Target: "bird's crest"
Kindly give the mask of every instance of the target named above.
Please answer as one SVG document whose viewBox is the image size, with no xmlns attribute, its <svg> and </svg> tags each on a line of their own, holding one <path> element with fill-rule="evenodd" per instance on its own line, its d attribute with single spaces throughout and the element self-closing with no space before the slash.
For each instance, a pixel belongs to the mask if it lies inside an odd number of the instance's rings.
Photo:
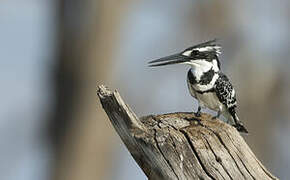
<svg viewBox="0 0 290 180">
<path fill-rule="evenodd" d="M 218 57 L 221 53 L 221 45 L 217 44 L 217 40 L 215 39 L 210 41 L 209 41 L 199 44 L 196 45 L 188 48 L 183 51 L 182 55 L 190 57 L 190 56 L 194 56 L 200 54 L 217 55 Z"/>
</svg>

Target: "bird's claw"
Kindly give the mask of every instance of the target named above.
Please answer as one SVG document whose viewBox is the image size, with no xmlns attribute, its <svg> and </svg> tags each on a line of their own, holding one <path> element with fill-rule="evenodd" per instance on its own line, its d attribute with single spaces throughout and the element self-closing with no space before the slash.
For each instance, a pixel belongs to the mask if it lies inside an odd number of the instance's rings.
<svg viewBox="0 0 290 180">
<path fill-rule="evenodd" d="M 201 112 L 199 111 L 195 113 L 194 113 L 196 117 L 201 117 Z"/>
<path fill-rule="evenodd" d="M 191 121 L 195 121 L 199 123 L 201 122 L 201 120 L 195 117 L 186 118 L 188 117 L 184 118 L 186 120 Z"/>
</svg>

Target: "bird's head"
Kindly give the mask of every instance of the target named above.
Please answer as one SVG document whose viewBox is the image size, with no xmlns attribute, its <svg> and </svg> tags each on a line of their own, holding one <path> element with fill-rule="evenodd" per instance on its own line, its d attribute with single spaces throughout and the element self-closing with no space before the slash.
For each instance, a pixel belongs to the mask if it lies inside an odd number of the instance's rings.
<svg viewBox="0 0 290 180">
<path fill-rule="evenodd" d="M 220 70 L 220 63 L 218 57 L 221 53 L 221 46 L 216 43 L 216 40 L 212 40 L 207 42 L 206 42 L 190 47 L 186 49 L 180 53 L 175 54 L 155 60 L 149 62 L 151 68 L 152 67 L 168 65 L 173 64 L 186 64 L 191 66 L 194 68 L 210 69 L 212 68 L 216 72 Z"/>
</svg>

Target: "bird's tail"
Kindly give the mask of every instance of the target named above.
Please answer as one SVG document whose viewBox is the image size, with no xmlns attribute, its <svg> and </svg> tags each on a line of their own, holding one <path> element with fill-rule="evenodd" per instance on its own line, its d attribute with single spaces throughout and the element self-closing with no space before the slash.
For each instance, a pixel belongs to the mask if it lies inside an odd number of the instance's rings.
<svg viewBox="0 0 290 180">
<path fill-rule="evenodd" d="M 248 134 L 248 131 L 243 124 L 239 119 L 236 112 L 234 107 L 230 108 L 229 109 L 229 114 L 230 114 L 232 118 L 234 123 L 233 126 L 240 132 Z"/>
</svg>

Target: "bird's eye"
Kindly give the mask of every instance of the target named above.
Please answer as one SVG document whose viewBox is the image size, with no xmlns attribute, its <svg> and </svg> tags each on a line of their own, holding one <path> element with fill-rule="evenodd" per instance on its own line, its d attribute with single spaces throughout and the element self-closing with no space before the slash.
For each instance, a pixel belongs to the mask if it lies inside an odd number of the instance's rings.
<svg viewBox="0 0 290 180">
<path fill-rule="evenodd" d="M 191 53 L 191 55 L 195 55 L 198 54 L 199 51 L 197 50 L 193 50 Z"/>
<path fill-rule="evenodd" d="M 199 53 L 200 52 L 196 50 L 192 50 L 190 56 L 193 57 L 197 56 Z"/>
</svg>

